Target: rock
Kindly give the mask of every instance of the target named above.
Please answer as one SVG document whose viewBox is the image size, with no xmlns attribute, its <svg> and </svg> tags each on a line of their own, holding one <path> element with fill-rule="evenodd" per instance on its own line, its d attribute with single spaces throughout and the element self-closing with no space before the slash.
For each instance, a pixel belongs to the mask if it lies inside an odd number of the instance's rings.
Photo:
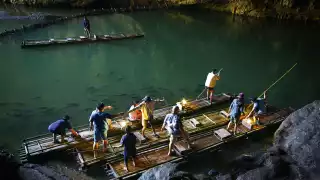
<svg viewBox="0 0 320 180">
<path fill-rule="evenodd" d="M 20 165 L 19 164 L 15 159 L 14 156 L 5 149 L 4 148 L 0 148 L 0 168 L 1 170 L 0 175 L 0 179 L 6 180 L 4 179 L 19 179 L 19 177 L 17 172 L 18 170 Z"/>
<path fill-rule="evenodd" d="M 32 164 L 26 164 L 22 166 L 21 166 L 19 170 L 21 178 L 22 176 L 23 178 L 23 180 L 50 180 L 55 179 L 64 180 L 68 180 L 69 178 L 63 175 L 58 173 L 53 169 L 43 166 Z"/>
<path fill-rule="evenodd" d="M 232 179 L 230 174 L 226 174 L 224 175 L 219 175 L 214 178 L 217 180 L 232 180 Z"/>
<path fill-rule="evenodd" d="M 181 172 L 181 167 L 183 164 L 170 163 L 167 163 L 163 164 L 154 168 L 150 169 L 143 173 L 139 179 L 140 180 L 159 180 L 157 179 L 166 180 L 210 180 L 210 178 L 204 175 L 194 175 L 190 173 L 182 171 Z"/>
<path fill-rule="evenodd" d="M 293 113 L 280 125 L 279 129 L 275 132 L 274 146 L 283 152 L 282 159 L 291 164 L 297 165 L 299 168 L 297 174 L 303 175 L 309 179 L 320 179 L 320 101 L 314 101 L 313 103 L 309 104 Z"/>
<path fill-rule="evenodd" d="M 274 145 L 263 154 L 243 155 L 232 162 L 232 170 L 231 172 L 233 176 L 237 177 L 237 180 L 264 180 L 275 179 L 279 180 L 286 179 L 307 179 L 313 180 L 320 179 L 320 105 L 320 101 L 314 101 L 313 103 L 309 104 L 293 113 L 284 120 L 276 132 L 274 140 Z"/>
</svg>

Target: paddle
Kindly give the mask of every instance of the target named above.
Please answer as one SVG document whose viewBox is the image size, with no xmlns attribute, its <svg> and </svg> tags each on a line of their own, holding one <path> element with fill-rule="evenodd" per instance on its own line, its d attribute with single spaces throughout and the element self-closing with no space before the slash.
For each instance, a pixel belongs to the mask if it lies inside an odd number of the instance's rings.
<svg viewBox="0 0 320 180">
<path fill-rule="evenodd" d="M 198 98 L 205 92 L 206 88 L 207 87 L 205 87 L 202 92 L 198 95 L 196 99 L 200 99 Z M 220 76 L 220 72 L 224 69 L 222 68 L 218 71 L 217 75 Z"/>
</svg>

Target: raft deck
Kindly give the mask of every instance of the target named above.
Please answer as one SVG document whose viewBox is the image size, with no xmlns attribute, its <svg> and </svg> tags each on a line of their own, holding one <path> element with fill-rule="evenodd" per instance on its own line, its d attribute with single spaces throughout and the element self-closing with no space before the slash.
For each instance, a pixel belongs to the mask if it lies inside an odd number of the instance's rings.
<svg viewBox="0 0 320 180">
<path fill-rule="evenodd" d="M 67 133 L 66 143 L 60 144 L 53 144 L 52 134 L 50 133 L 45 134 L 29 138 L 23 140 L 23 144 L 19 151 L 21 161 L 26 162 L 32 158 L 41 155 L 57 151 L 60 151 L 76 147 L 86 146 L 88 142 L 93 141 L 93 132 L 89 130 L 87 122 L 86 124 L 74 129 L 78 130 L 78 131 L 82 138 L 78 139 L 72 138 L 70 133 Z M 217 105 L 225 103 L 229 101 L 232 97 L 226 94 L 221 94 L 216 96 L 213 103 L 211 104 L 205 99 L 193 100 L 186 104 L 185 109 L 181 113 L 182 116 L 186 116 L 194 113 L 201 112 L 201 110 L 205 110 L 207 108 L 211 108 Z M 127 118 L 120 117 L 113 120 L 112 125 L 112 129 L 109 129 L 108 134 L 109 138 L 116 135 L 123 133 L 121 122 L 128 122 Z M 166 114 L 170 113 L 173 105 L 172 105 L 154 111 L 154 119 L 153 124 L 161 124 Z M 131 122 L 133 130 L 140 129 L 141 125 L 140 121 Z M 56 139 L 60 139 L 59 135 Z"/>
<path fill-rule="evenodd" d="M 114 159 L 118 158 L 122 158 L 123 147 L 119 148 L 114 148 L 119 145 L 121 138 L 124 133 L 118 135 L 108 139 L 109 143 L 107 154 L 100 151 L 97 152 L 98 156 L 94 159 L 92 150 L 93 142 L 91 141 L 84 145 L 75 149 L 76 156 L 81 167 L 87 167 L 91 166 L 95 164 L 102 163 Z M 220 114 L 220 111 L 213 112 L 209 112 L 190 117 L 189 118 L 181 120 L 185 130 L 191 135 L 195 135 L 198 133 L 210 130 L 228 123 L 228 118 Z M 154 137 L 151 129 L 147 130 L 145 135 L 147 136 L 148 140 L 144 140 L 139 130 L 134 132 L 137 137 L 139 142 L 137 145 L 137 152 L 139 153 L 153 149 L 163 145 L 168 145 L 168 135 L 166 131 L 160 131 L 162 125 L 158 124 L 160 125 L 154 127 L 160 138 Z M 197 125 L 196 127 L 195 121 Z"/>
<path fill-rule="evenodd" d="M 96 42 L 104 42 L 116 40 L 132 39 L 137 38 L 144 37 L 144 34 L 125 34 L 121 33 L 121 34 L 98 35 L 97 35 L 94 37 L 90 37 L 90 38 L 82 36 L 69 38 L 52 39 L 40 40 L 24 40 L 21 44 L 21 48 L 33 47 L 42 46 L 56 45 L 71 44 L 89 43 Z"/>
<path fill-rule="evenodd" d="M 188 150 L 185 142 L 181 141 L 175 142 L 174 149 L 177 154 L 184 154 L 184 156 L 188 156 L 205 151 L 217 149 L 222 145 L 239 139 L 243 137 L 263 130 L 274 125 L 281 123 L 289 114 L 293 112 L 293 108 L 287 108 L 279 110 L 275 109 L 260 121 L 261 125 L 254 125 L 250 131 L 244 124 L 239 125 L 236 136 L 230 134 L 225 139 L 221 139 L 221 137 L 216 133 L 219 131 L 226 131 L 226 125 L 221 126 L 215 128 L 208 131 L 204 131 L 200 133 L 191 135 L 190 138 L 193 143 L 192 149 Z M 136 167 L 133 166 L 131 160 L 129 162 L 129 172 L 125 172 L 123 169 L 124 165 L 123 162 L 123 158 L 116 159 L 112 160 L 111 158 L 105 166 L 106 175 L 111 179 L 124 179 L 136 176 L 151 168 L 158 166 L 164 163 L 169 162 L 175 161 L 176 162 L 184 160 L 183 156 L 167 156 L 168 150 L 167 145 L 163 145 L 138 154 Z M 242 124 L 246 120 L 242 120 Z"/>
</svg>

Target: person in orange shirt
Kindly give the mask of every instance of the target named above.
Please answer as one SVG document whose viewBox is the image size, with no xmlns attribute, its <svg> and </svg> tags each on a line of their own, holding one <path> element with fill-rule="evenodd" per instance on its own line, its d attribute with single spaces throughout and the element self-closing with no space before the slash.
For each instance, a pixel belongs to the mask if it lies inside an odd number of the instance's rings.
<svg viewBox="0 0 320 180">
<path fill-rule="evenodd" d="M 130 121 L 141 120 L 142 116 L 141 110 L 139 109 L 138 109 L 130 113 L 129 114 L 129 119 Z M 135 108 L 139 103 L 138 101 L 134 101 L 132 104 L 132 105 L 129 110 L 129 111 Z"/>
</svg>

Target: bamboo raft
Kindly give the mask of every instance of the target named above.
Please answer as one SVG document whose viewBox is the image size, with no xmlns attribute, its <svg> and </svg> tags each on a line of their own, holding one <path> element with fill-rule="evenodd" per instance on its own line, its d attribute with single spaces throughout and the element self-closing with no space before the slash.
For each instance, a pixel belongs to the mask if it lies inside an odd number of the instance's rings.
<svg viewBox="0 0 320 180">
<path fill-rule="evenodd" d="M 118 135 L 108 139 L 109 145 L 107 153 L 97 152 L 98 157 L 94 159 L 93 154 L 92 148 L 93 142 L 88 142 L 82 146 L 74 149 L 78 162 L 81 167 L 88 167 L 96 164 L 100 164 L 106 161 L 109 161 L 113 159 L 122 158 L 123 148 L 124 147 L 118 148 L 115 147 L 119 145 L 121 137 L 124 133 Z M 226 125 L 229 119 L 222 115 L 221 115 L 219 111 L 214 111 L 212 112 L 200 113 L 199 115 L 191 116 L 182 119 L 183 126 L 188 133 L 192 135 L 215 128 L 221 126 Z M 137 153 L 141 152 L 151 150 L 160 146 L 168 145 L 168 135 L 165 131 L 161 132 L 161 125 L 159 125 L 154 127 L 160 138 L 154 138 L 152 130 L 147 130 L 146 134 L 148 141 L 140 134 L 139 130 L 134 132 L 137 137 L 139 142 L 140 142 L 137 146 Z"/>
<path fill-rule="evenodd" d="M 24 40 L 21 44 L 21 48 L 33 47 L 40 46 L 59 45 L 66 44 L 75 44 L 86 43 L 99 42 L 103 42 L 117 40 L 132 39 L 137 38 L 144 37 L 144 34 L 125 34 L 121 33 L 121 34 L 98 35 L 94 35 L 94 37 L 90 37 L 90 38 L 83 36 L 76 37 L 70 38 L 53 39 L 41 40 Z"/>
<path fill-rule="evenodd" d="M 160 165 L 167 162 L 176 162 L 183 161 L 185 156 L 188 156 L 210 150 L 216 150 L 224 144 L 231 142 L 252 134 L 260 132 L 272 126 L 279 125 L 288 115 L 294 111 L 292 108 L 279 109 L 275 108 L 271 108 L 266 116 L 260 120 L 261 125 L 250 125 L 247 119 L 242 119 L 240 124 L 238 127 L 236 136 L 230 134 L 226 129 L 226 117 L 222 117 L 224 113 L 215 112 L 197 116 L 186 119 L 183 121 L 183 125 L 190 134 L 190 138 L 193 143 L 192 149 L 188 149 L 186 143 L 180 140 L 174 144 L 174 150 L 179 156 L 167 156 L 168 150 L 168 140 L 162 143 L 158 143 L 154 145 L 149 145 L 149 148 L 143 148 L 141 145 L 137 147 L 137 162 L 136 167 L 132 166 L 131 161 L 129 161 L 129 172 L 124 171 L 123 157 L 120 155 L 121 149 L 112 151 L 103 159 L 107 162 L 104 166 L 105 172 L 109 179 L 125 179 L 140 175 L 140 174 L 149 169 Z M 200 126 L 198 127 L 192 126 L 190 122 L 195 119 L 199 122 Z M 83 153 L 79 152 L 78 154 L 78 158 L 86 158 Z M 166 135 L 162 134 L 161 137 L 168 139 Z M 109 144 L 112 146 L 113 142 Z M 115 144 L 119 143 L 118 140 Z"/>
<path fill-rule="evenodd" d="M 93 132 L 89 130 L 87 122 L 85 125 L 74 128 L 78 131 L 82 138 L 78 139 L 79 138 L 67 137 L 72 134 L 68 133 L 67 132 L 66 143 L 60 144 L 53 144 L 52 133 L 49 133 L 25 139 L 24 139 L 21 147 L 19 150 L 20 161 L 24 163 L 31 160 L 36 157 L 50 153 L 70 149 L 76 148 L 80 148 L 87 145 L 93 141 Z M 181 111 L 181 116 L 186 116 L 200 112 L 208 108 L 212 108 L 216 106 L 221 105 L 228 102 L 232 99 L 232 96 L 223 93 L 214 97 L 214 103 L 210 104 L 206 99 L 200 99 L 191 101 L 185 106 L 183 111 Z M 128 122 L 127 117 L 118 117 L 120 118 L 115 118 L 111 125 L 113 129 L 109 129 L 108 133 L 108 137 L 109 141 L 112 141 L 112 137 L 123 133 L 121 123 L 131 124 L 133 130 L 141 129 L 141 123 L 138 121 Z M 154 121 L 152 122 L 154 125 L 161 124 L 166 114 L 170 113 L 173 105 L 172 105 L 154 111 Z M 60 139 L 60 135 L 56 138 Z"/>
</svg>

